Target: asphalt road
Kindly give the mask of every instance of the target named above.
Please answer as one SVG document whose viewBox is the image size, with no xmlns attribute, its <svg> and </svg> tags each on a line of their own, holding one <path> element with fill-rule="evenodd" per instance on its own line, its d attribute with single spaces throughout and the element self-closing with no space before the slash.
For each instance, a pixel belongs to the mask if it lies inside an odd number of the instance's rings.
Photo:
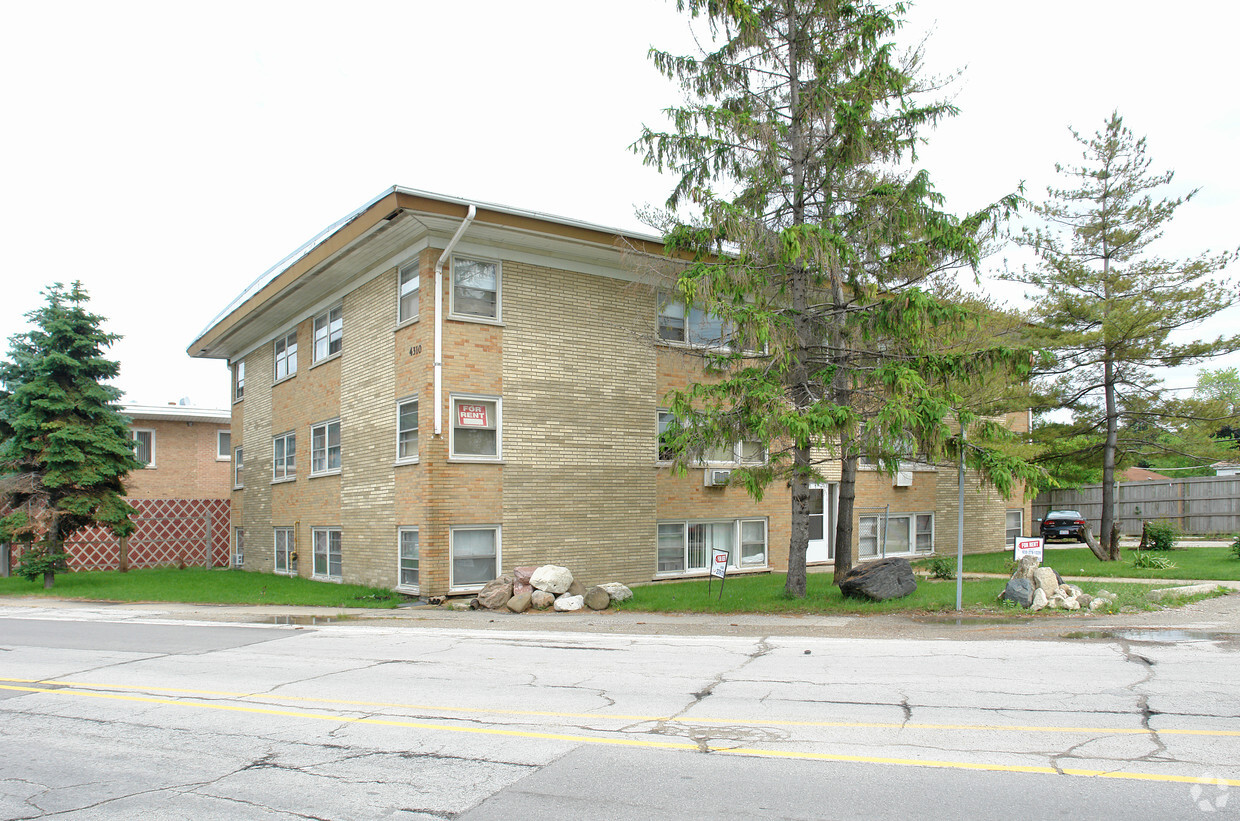
<svg viewBox="0 0 1240 821">
<path fill-rule="evenodd" d="M 1186 818 L 1240 811 L 1240 668 L 1233 597 L 1195 605 L 1160 632 L 1143 624 L 1077 620 L 1030 641 L 995 635 L 991 624 L 910 623 L 897 639 L 869 636 L 882 623 L 871 619 L 812 623 L 814 635 L 787 634 L 787 619 L 727 621 L 689 635 L 675 619 L 641 619 L 661 633 L 625 633 L 615 621 L 538 622 L 420 617 L 308 625 L 193 621 L 174 608 L 0 603 L 0 819 L 235 819 L 788 818 Z M 268 611 L 252 611 L 252 621 L 276 621 Z"/>
</svg>

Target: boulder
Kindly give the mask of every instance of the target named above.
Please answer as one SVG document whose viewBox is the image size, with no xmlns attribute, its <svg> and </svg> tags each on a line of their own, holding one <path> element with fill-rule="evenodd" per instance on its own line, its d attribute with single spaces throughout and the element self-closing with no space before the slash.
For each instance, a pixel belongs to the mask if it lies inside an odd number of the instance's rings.
<svg viewBox="0 0 1240 821">
<path fill-rule="evenodd" d="M 456 611 L 467 611 L 474 608 L 474 604 L 476 600 L 472 599 L 467 600 L 449 600 L 445 606 L 450 609 Z"/>
<path fill-rule="evenodd" d="M 575 577 L 566 592 L 567 594 L 575 596 L 584 596 L 586 592 L 586 587 L 579 581 Z"/>
<path fill-rule="evenodd" d="M 1075 597 L 1079 605 L 1083 608 L 1087 608 L 1091 605 L 1094 598 L 1092 595 L 1083 592 Z"/>
<path fill-rule="evenodd" d="M 1214 592 L 1218 586 L 1213 584 L 1196 584 L 1183 586 L 1150 590 L 1148 595 L 1151 600 L 1158 601 L 1168 597 L 1179 597 L 1206 594 Z"/>
<path fill-rule="evenodd" d="M 530 566 L 531 567 L 517 567 L 513 569 L 514 591 L 514 595 L 524 592 L 532 594 L 533 590 L 530 580 L 534 572 L 538 568 Z"/>
<path fill-rule="evenodd" d="M 1067 592 L 1070 597 L 1076 598 L 1082 595 L 1083 591 L 1080 587 L 1070 584 L 1063 584 L 1062 586 Z"/>
<path fill-rule="evenodd" d="M 531 605 L 536 609 L 541 610 L 545 610 L 551 607 L 555 600 L 555 596 L 548 592 L 540 590 L 534 590 L 531 596 Z"/>
<path fill-rule="evenodd" d="M 556 598 L 554 602 L 554 609 L 559 612 L 569 612 L 581 610 L 585 604 L 582 596 L 577 596 L 565 594 Z"/>
<path fill-rule="evenodd" d="M 1034 612 L 1040 611 L 1048 605 L 1048 599 L 1044 590 L 1040 588 L 1034 590 L 1032 602 L 1029 609 Z"/>
<path fill-rule="evenodd" d="M 1066 610 L 1073 611 L 1081 609 L 1081 605 L 1075 597 L 1069 597 L 1064 600 L 1063 606 Z"/>
<path fill-rule="evenodd" d="M 531 607 L 532 592 L 522 592 L 516 593 L 507 601 L 506 608 L 515 613 L 523 613 Z"/>
<path fill-rule="evenodd" d="M 573 582 L 573 576 L 567 568 L 553 565 L 545 565 L 537 568 L 531 576 L 530 582 L 533 588 L 551 593 L 557 596 L 567 591 Z"/>
<path fill-rule="evenodd" d="M 607 609 L 611 603 L 611 597 L 607 590 L 600 586 L 593 586 L 584 595 L 583 600 L 585 605 L 592 610 L 598 611 Z"/>
<path fill-rule="evenodd" d="M 911 566 L 907 559 L 899 558 L 889 558 L 858 565 L 850 570 L 840 585 L 840 590 L 846 597 L 865 598 L 876 601 L 882 601 L 904 597 L 915 591 L 917 586 Z"/>
<path fill-rule="evenodd" d="M 477 599 L 479 607 L 484 609 L 497 610 L 504 607 L 513 594 L 513 576 L 505 574 L 486 584 L 478 594 Z"/>
<path fill-rule="evenodd" d="M 1110 602 L 1108 599 L 1099 597 L 1094 597 L 1088 606 L 1090 611 L 1096 611 L 1106 607 Z"/>
<path fill-rule="evenodd" d="M 632 598 L 632 591 L 626 586 L 617 582 L 605 583 L 599 586 L 608 592 L 610 597 L 613 602 L 622 602 Z"/>
<path fill-rule="evenodd" d="M 1013 578 L 1008 581 L 1000 599 L 1013 602 L 1024 608 L 1030 607 L 1033 601 L 1034 593 L 1033 583 L 1027 578 Z"/>
<path fill-rule="evenodd" d="M 1026 556 L 1021 559 L 1011 577 L 1013 579 L 1029 579 L 1032 583 L 1034 570 L 1038 568 L 1040 561 L 1034 556 Z"/>
<path fill-rule="evenodd" d="M 1052 598 L 1060 585 L 1059 577 L 1052 568 L 1042 566 L 1037 568 L 1033 571 L 1033 581 L 1036 588 L 1044 591 L 1049 598 Z"/>
</svg>

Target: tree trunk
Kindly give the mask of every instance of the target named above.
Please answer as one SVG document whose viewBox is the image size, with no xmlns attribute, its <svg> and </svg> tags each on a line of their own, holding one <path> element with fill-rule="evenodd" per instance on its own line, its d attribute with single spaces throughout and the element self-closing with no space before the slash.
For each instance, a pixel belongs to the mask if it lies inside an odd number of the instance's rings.
<svg viewBox="0 0 1240 821">
<path fill-rule="evenodd" d="M 806 556 L 809 533 L 810 488 L 808 479 L 800 469 L 808 467 L 810 462 L 810 448 L 794 448 L 794 462 L 798 469 L 792 479 L 792 505 L 788 565 L 785 587 L 786 594 L 792 597 L 805 598 L 807 591 L 806 568 Z"/>
<path fill-rule="evenodd" d="M 856 454 L 845 454 L 842 458 L 835 537 L 835 553 L 833 582 L 838 586 L 854 565 L 853 536 L 853 516 L 855 504 L 857 463 Z M 846 437 L 841 437 L 842 447 L 848 447 L 851 441 Z"/>
<path fill-rule="evenodd" d="M 1083 534 L 1086 543 L 1095 556 L 1101 561 L 1107 561 L 1106 557 L 1107 553 L 1099 542 L 1095 537 L 1087 524 L 1083 530 Z"/>
<path fill-rule="evenodd" d="M 1106 436 L 1103 457 L 1103 469 L 1101 493 L 1101 516 L 1100 537 L 1106 544 L 1093 552 L 1101 561 L 1110 561 L 1118 558 L 1118 533 L 1115 521 L 1115 470 L 1118 433 L 1118 411 L 1116 405 L 1113 364 L 1108 356 L 1104 364 L 1104 383 L 1106 410 Z"/>
<path fill-rule="evenodd" d="M 53 589 L 54 583 L 54 571 L 49 570 L 45 570 L 43 574 L 43 586 L 45 590 Z"/>
<path fill-rule="evenodd" d="M 128 536 L 121 536 L 119 540 L 118 570 L 123 573 L 128 572 L 129 568 Z"/>
</svg>

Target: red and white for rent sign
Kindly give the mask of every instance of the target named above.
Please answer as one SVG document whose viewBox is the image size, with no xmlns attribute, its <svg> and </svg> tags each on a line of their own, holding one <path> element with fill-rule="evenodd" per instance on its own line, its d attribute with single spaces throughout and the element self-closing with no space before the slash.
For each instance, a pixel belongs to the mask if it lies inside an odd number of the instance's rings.
<svg viewBox="0 0 1240 821">
<path fill-rule="evenodd" d="M 458 413 L 458 427 L 475 427 L 484 428 L 488 427 L 488 408 L 486 404 L 466 403 L 459 403 L 457 407 Z"/>
</svg>

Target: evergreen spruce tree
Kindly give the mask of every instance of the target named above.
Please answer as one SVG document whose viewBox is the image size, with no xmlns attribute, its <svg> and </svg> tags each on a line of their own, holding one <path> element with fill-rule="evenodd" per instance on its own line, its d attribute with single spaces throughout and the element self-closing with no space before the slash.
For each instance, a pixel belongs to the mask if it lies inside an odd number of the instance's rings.
<svg viewBox="0 0 1240 821">
<path fill-rule="evenodd" d="M 121 537 L 132 531 L 131 506 L 125 501 L 123 480 L 129 471 L 142 467 L 135 459 L 127 422 L 117 407 L 120 391 L 105 382 L 118 374 L 119 366 L 102 354 L 119 336 L 102 331 L 103 317 L 86 311 L 89 298 L 78 281 L 68 289 L 58 283 L 43 291 L 47 304 L 27 314 L 34 328 L 11 338 L 8 359 L 0 364 L 0 507 L 9 511 L 0 521 L 0 541 L 28 543 L 18 571 L 32 581 L 42 574 L 46 588 L 53 586 L 55 570 L 65 568 L 64 540 L 78 529 L 102 524 Z"/>
<path fill-rule="evenodd" d="M 1161 383 L 1155 369 L 1193 363 L 1240 347 L 1240 337 L 1188 342 L 1171 334 L 1201 322 L 1237 302 L 1236 285 L 1213 276 L 1235 259 L 1235 253 L 1204 254 L 1185 260 L 1167 260 L 1146 252 L 1181 206 L 1192 199 L 1196 190 L 1176 199 L 1154 199 L 1151 193 L 1171 183 L 1173 172 L 1151 173 L 1144 138 L 1137 139 L 1114 112 L 1100 131 L 1088 138 L 1071 131 L 1083 148 L 1081 165 L 1056 165 L 1057 171 L 1071 180 L 1069 188 L 1048 188 L 1048 200 L 1032 209 L 1043 225 L 1023 231 L 1019 241 L 1037 253 L 1039 264 L 1009 277 L 1034 287 L 1031 331 L 1036 345 L 1053 352 L 1053 359 L 1041 371 L 1050 405 L 1073 410 L 1073 429 L 1058 436 L 1047 458 L 1077 462 L 1101 455 L 1102 506 L 1100 542 L 1089 545 L 1101 561 L 1119 558 L 1114 473 L 1125 457 L 1158 444 L 1149 434 L 1159 419 L 1176 415 L 1159 402 Z"/>
<path fill-rule="evenodd" d="M 950 104 L 932 100 L 918 73 L 919 54 L 897 59 L 892 41 L 904 6 L 822 0 L 678 0 L 678 8 L 710 27 L 710 49 L 688 57 L 652 49 L 655 67 L 682 86 L 688 101 L 667 111 L 672 130 L 644 129 L 633 149 L 650 165 L 679 176 L 663 216 L 652 221 L 664 231 L 669 256 L 686 262 L 665 299 L 703 308 L 722 320 L 726 344 L 704 352 L 711 378 L 673 395 L 670 405 L 676 420 L 662 442 L 682 470 L 709 448 L 744 440 L 768 445 L 765 463 L 745 465 L 735 473 L 756 499 L 771 481 L 788 482 L 793 500 L 786 592 L 804 597 L 812 483 L 824 480 L 820 467 L 829 459 L 841 462 L 835 562 L 837 583 L 853 564 L 852 520 L 858 460 L 865 456 L 891 470 L 914 452 L 931 459 L 954 455 L 960 441 L 953 431 L 977 418 L 954 388 L 969 380 L 1027 368 L 1029 353 L 993 344 L 962 350 L 957 333 L 975 318 L 969 309 L 934 298 L 921 287 L 931 275 L 978 262 L 984 237 L 1015 204 L 1014 196 L 963 219 L 946 213 L 925 172 L 900 172 L 899 167 L 914 156 L 920 130 L 955 112 Z M 1005 492 L 1038 472 L 998 450 L 968 447 L 968 458 Z"/>
</svg>

